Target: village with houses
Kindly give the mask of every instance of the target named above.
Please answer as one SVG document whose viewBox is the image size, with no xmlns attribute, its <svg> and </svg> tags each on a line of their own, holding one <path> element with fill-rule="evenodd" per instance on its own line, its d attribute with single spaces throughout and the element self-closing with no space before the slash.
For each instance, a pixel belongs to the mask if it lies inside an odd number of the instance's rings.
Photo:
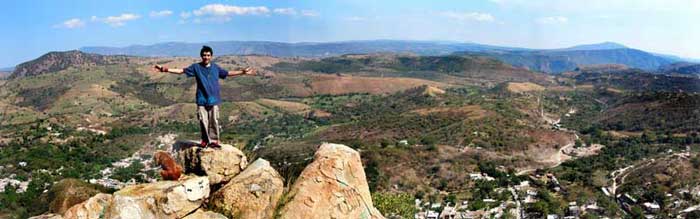
<svg viewBox="0 0 700 219">
<path fill-rule="evenodd" d="M 525 180 L 516 185 L 511 186 L 494 188 L 495 193 L 504 192 L 510 194 L 504 199 L 487 198 L 475 201 L 460 200 L 431 202 L 427 200 L 415 199 L 415 207 L 418 212 L 414 215 L 414 219 L 467 219 L 490 218 L 504 218 L 533 219 L 537 218 L 556 219 L 600 218 L 607 219 L 612 217 L 603 216 L 606 209 L 595 200 L 588 200 L 582 203 L 574 201 L 566 203 L 565 212 L 543 214 L 538 207 L 538 202 L 545 201 L 553 196 L 560 196 L 567 192 L 555 175 L 542 170 L 538 170 L 527 175 Z M 636 211 L 641 210 L 645 219 L 664 218 L 688 218 L 689 213 L 700 209 L 700 205 L 689 205 L 700 197 L 700 186 L 690 189 L 684 189 L 671 193 L 664 194 L 669 202 L 664 206 L 655 202 L 643 202 L 630 193 L 616 193 L 615 188 L 609 187 L 600 187 L 601 192 L 623 210 L 623 215 L 631 216 Z M 469 174 L 471 180 L 477 182 L 492 182 L 497 180 L 485 173 L 476 172 Z M 620 180 L 616 177 L 635 167 L 631 166 L 611 174 L 613 181 Z M 662 214 L 661 208 L 674 209 L 675 213 L 666 215 Z M 668 156 L 690 156 L 687 152 L 676 153 Z M 471 205 L 482 205 L 484 208 L 476 209 Z M 654 162 L 652 158 L 649 162 Z"/>
</svg>

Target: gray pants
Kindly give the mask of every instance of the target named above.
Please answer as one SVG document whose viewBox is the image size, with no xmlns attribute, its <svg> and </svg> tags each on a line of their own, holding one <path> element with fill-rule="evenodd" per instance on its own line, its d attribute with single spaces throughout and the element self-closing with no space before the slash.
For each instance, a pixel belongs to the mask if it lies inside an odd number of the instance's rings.
<svg viewBox="0 0 700 219">
<path fill-rule="evenodd" d="M 197 106 L 197 113 L 200 124 L 201 137 L 202 141 L 208 143 L 215 142 L 219 142 L 220 129 L 218 120 L 219 116 L 219 108 L 216 104 L 215 106 Z"/>
</svg>

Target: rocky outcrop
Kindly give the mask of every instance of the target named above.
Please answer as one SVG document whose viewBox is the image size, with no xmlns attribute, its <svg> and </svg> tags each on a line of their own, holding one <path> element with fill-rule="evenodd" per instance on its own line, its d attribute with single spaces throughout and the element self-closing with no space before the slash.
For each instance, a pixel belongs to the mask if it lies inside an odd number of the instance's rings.
<svg viewBox="0 0 700 219">
<path fill-rule="evenodd" d="M 201 148 L 195 147 L 175 148 L 179 158 L 190 171 L 209 175 L 203 176 L 187 175 L 178 181 L 164 181 L 128 186 L 111 195 L 101 193 L 68 209 L 63 215 L 55 214 L 39 215 L 35 219 L 84 219 L 101 218 L 112 219 L 141 218 L 148 219 L 175 218 L 196 219 L 211 218 L 215 219 L 236 218 L 264 219 L 273 218 L 291 219 L 316 218 L 380 219 L 384 218 L 379 211 L 374 208 L 359 153 L 345 145 L 323 143 L 314 156 L 314 161 L 305 168 L 288 193 L 285 200 L 281 200 L 284 192 L 284 180 L 268 161 L 259 159 L 249 165 L 243 153 L 229 145 L 225 145 L 221 148 Z M 212 177 L 222 183 L 215 186 L 209 181 Z M 216 192 L 210 188 L 219 188 Z M 280 210 L 279 205 L 284 205 Z"/>
<path fill-rule="evenodd" d="M 209 197 L 210 192 L 208 178 L 206 177 L 187 176 L 179 181 L 161 181 L 153 183 L 130 186 L 114 193 L 112 204 L 107 212 L 108 218 L 116 219 L 139 218 L 181 218 L 185 216 L 199 208 L 205 199 Z"/>
<path fill-rule="evenodd" d="M 211 185 L 227 182 L 247 167 L 247 160 L 242 151 L 230 145 L 222 144 L 220 148 L 202 148 L 191 144 L 185 145 L 177 143 L 173 150 L 176 150 L 178 162 L 183 165 L 185 169 L 185 173 L 191 173 L 203 176 L 207 176 Z"/>
<path fill-rule="evenodd" d="M 346 218 L 350 219 L 367 218 L 384 218 L 379 211 L 374 208 L 359 153 L 345 145 L 323 143 L 314 155 L 314 161 L 305 168 L 286 196 L 291 197 L 280 212 L 280 218 L 285 219 L 314 218 Z"/>
<path fill-rule="evenodd" d="M 48 192 L 48 198 L 51 200 L 49 204 L 49 212 L 59 214 L 64 214 L 68 209 L 77 204 L 83 202 L 96 194 L 100 193 L 99 189 L 95 186 L 77 179 L 68 178 L 61 180 L 54 184 Z"/>
<path fill-rule="evenodd" d="M 273 218 L 275 210 L 284 190 L 284 182 L 281 176 L 270 166 L 269 162 L 263 159 L 259 159 L 249 165 L 245 170 L 235 177 L 223 187 L 214 193 L 210 199 L 210 205 L 214 210 L 232 218 L 266 219 Z"/>
<path fill-rule="evenodd" d="M 64 215 L 64 219 L 91 219 L 104 218 L 106 211 L 109 207 L 112 202 L 112 195 L 108 194 L 101 193 L 92 197 L 86 201 L 79 204 L 75 205 L 66 211 Z"/>
</svg>

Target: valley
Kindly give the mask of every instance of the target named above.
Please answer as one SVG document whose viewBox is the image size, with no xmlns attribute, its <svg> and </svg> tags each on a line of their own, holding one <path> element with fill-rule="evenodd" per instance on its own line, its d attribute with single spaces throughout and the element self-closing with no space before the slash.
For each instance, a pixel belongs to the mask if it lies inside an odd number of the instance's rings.
<svg viewBox="0 0 700 219">
<path fill-rule="evenodd" d="M 485 54 L 461 53 L 418 55 L 398 53 L 369 53 L 319 57 L 278 57 L 259 55 L 219 56 L 213 61 L 228 69 L 251 66 L 260 70 L 259 76 L 230 78 L 221 81 L 222 90 L 221 119 L 223 141 L 242 150 L 250 160 L 265 158 L 290 185 L 313 156 L 317 145 L 326 142 L 345 144 L 360 152 L 375 206 L 387 217 L 413 218 L 416 214 L 453 210 L 486 217 L 542 218 L 552 214 L 563 216 L 575 214 L 588 218 L 608 217 L 615 218 L 638 214 L 683 215 L 682 210 L 699 203 L 697 174 L 699 131 L 697 78 L 689 75 L 667 74 L 611 65 L 564 68 L 556 74 L 515 65 Z M 50 53 L 18 66 L 8 78 L 0 81 L 0 180 L 0 217 L 24 217 L 45 213 L 45 205 L 31 205 L 50 201 L 42 194 L 55 182 L 65 178 L 76 178 L 113 190 L 129 184 L 156 180 L 160 177 L 150 163 L 152 151 L 176 141 L 197 140 L 199 135 L 194 100 L 195 87 L 194 79 L 179 75 L 157 73 L 150 67 L 156 64 L 182 68 L 199 60 L 191 57 L 149 57 L 90 54 L 78 51 Z M 671 180 L 682 175 L 692 177 L 687 183 Z M 647 209 L 645 203 L 660 204 L 660 209 Z M 622 194 L 635 198 L 633 202 L 617 196 Z"/>
</svg>

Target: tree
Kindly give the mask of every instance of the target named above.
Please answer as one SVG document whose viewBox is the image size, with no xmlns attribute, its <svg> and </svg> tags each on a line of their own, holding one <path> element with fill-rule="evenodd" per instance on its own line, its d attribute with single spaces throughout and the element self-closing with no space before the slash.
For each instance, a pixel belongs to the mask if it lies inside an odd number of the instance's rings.
<svg viewBox="0 0 700 219">
<path fill-rule="evenodd" d="M 641 137 L 642 137 L 642 140 L 646 143 L 653 143 L 657 141 L 657 137 L 656 137 L 655 133 L 648 131 L 644 131 Z"/>
<path fill-rule="evenodd" d="M 434 145 L 437 141 L 437 139 L 433 136 L 425 136 L 421 139 L 421 143 L 425 145 Z"/>
<path fill-rule="evenodd" d="M 469 206 L 469 210 L 471 211 L 475 211 L 486 208 L 486 203 L 481 200 L 475 200 L 474 202 L 473 200 Z"/>
<path fill-rule="evenodd" d="M 691 162 L 694 168 L 698 169 L 699 167 L 700 169 L 700 155 L 697 155 L 691 158 Z"/>
<path fill-rule="evenodd" d="M 593 172 L 591 177 L 590 180 L 591 185 L 595 186 L 596 187 L 600 187 L 607 186 L 608 180 L 606 171 L 605 171 L 598 169 Z"/>
<path fill-rule="evenodd" d="M 457 199 L 455 194 L 452 193 L 450 194 L 446 197 L 445 201 L 451 203 L 456 203 Z"/>
<path fill-rule="evenodd" d="M 630 211 L 631 218 L 644 218 L 644 212 L 642 208 L 636 205 L 632 207 Z"/>
<path fill-rule="evenodd" d="M 536 202 L 531 206 L 530 211 L 539 213 L 540 215 L 545 216 L 549 214 L 549 205 L 543 200 L 541 200 Z"/>
<path fill-rule="evenodd" d="M 403 218 L 413 218 L 417 210 L 414 206 L 414 200 L 412 196 L 406 193 L 373 193 L 372 196 L 374 206 L 381 212 L 386 216 L 400 216 Z"/>
<path fill-rule="evenodd" d="M 385 148 L 389 146 L 390 144 L 391 146 L 391 141 L 387 139 L 382 139 L 380 143 L 380 146 L 383 148 Z"/>
</svg>

